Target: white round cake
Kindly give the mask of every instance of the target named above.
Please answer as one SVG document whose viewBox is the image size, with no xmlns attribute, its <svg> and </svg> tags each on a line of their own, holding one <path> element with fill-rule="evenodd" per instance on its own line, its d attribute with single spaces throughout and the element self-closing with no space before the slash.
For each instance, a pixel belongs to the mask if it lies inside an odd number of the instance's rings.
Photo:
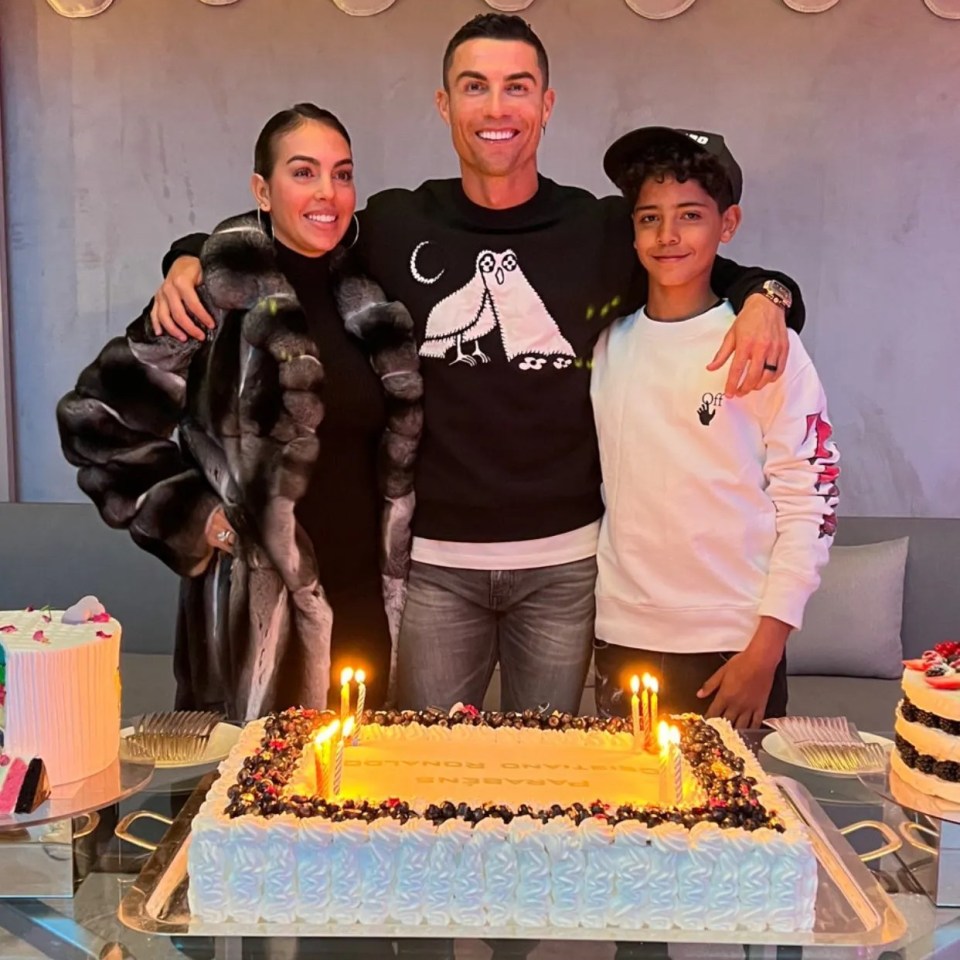
<svg viewBox="0 0 960 960">
<path fill-rule="evenodd" d="M 896 746 L 891 759 L 892 770 L 905 782 L 920 792 L 939 797 L 960 805 L 960 643 L 946 642 L 925 653 L 921 659 L 906 661 L 902 682 L 903 697 L 897 707 L 895 720 Z"/>
<path fill-rule="evenodd" d="M 4 754 L 25 758 L 42 758 L 52 785 L 68 783 L 99 773 L 117 758 L 119 749 L 120 705 L 119 651 L 122 627 L 92 598 L 87 598 L 69 611 L 30 608 L 16 611 L 0 611 L 0 735 Z"/>
</svg>

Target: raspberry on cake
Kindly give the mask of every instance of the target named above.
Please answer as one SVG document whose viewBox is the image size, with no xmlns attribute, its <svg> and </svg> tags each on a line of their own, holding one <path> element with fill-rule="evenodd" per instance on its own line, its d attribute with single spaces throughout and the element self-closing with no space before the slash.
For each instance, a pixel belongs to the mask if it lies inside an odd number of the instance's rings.
<svg viewBox="0 0 960 960">
<path fill-rule="evenodd" d="M 291 710 L 248 725 L 221 770 L 192 825 L 188 861 L 190 906 L 194 916 L 204 921 L 242 920 L 495 926 L 513 923 L 532 929 L 547 926 L 712 930 L 810 930 L 813 924 L 818 868 L 809 836 L 728 722 L 681 717 L 681 802 L 665 802 L 659 757 L 636 750 L 628 722 L 559 714 L 397 711 L 365 713 L 358 745 L 345 748 L 340 794 L 319 793 L 313 739 L 335 716 L 330 712 Z"/>
</svg>

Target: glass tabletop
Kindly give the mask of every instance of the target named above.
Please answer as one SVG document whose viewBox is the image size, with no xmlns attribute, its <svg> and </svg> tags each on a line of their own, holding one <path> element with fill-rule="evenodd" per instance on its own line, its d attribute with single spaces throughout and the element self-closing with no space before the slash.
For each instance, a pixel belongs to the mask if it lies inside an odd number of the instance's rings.
<svg viewBox="0 0 960 960">
<path fill-rule="evenodd" d="M 92 834 L 74 840 L 75 896 L 67 899 L 0 899 L 0 957 L 11 960 L 95 958 L 99 960 L 173 960 L 177 958 L 231 960 L 309 960 L 313 958 L 409 958 L 413 960 L 589 960 L 654 960 L 734 957 L 818 960 L 846 957 L 910 960 L 944 960 L 960 957 L 960 910 L 936 910 L 894 855 L 870 865 L 909 923 L 908 942 L 889 952 L 787 947 L 740 948 L 732 945 L 594 942 L 588 941 L 505 941 L 424 939 L 392 941 L 366 939 L 332 940 L 177 937 L 147 935 L 128 929 L 117 918 L 118 906 L 151 853 L 115 837 L 114 831 L 122 816 L 143 809 L 163 817 L 174 818 L 202 777 L 214 766 L 156 772 L 153 782 L 131 798 L 100 811 L 100 824 Z M 897 808 L 852 778 L 828 777 L 773 759 L 759 747 L 767 731 L 746 731 L 744 738 L 770 773 L 792 777 L 804 785 L 839 827 L 857 819 L 886 819 L 897 816 Z M 166 828 L 161 821 L 139 821 L 135 831 L 146 841 L 159 842 Z"/>
</svg>

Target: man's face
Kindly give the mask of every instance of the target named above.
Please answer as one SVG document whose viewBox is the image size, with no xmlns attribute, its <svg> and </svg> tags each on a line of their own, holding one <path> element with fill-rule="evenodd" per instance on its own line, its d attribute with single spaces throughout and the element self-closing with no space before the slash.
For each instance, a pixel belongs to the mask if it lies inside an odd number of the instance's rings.
<svg viewBox="0 0 960 960">
<path fill-rule="evenodd" d="M 732 238 L 740 222 L 740 208 L 735 205 L 720 213 L 717 202 L 694 179 L 681 183 L 668 174 L 663 181 L 648 177 L 641 187 L 633 213 L 635 238 L 634 245 L 640 260 L 653 281 L 668 287 L 683 286 L 705 277 L 708 281 L 719 244 Z"/>
<path fill-rule="evenodd" d="M 446 80 L 449 89 L 437 91 L 438 110 L 451 128 L 453 144 L 463 166 L 483 176 L 505 177 L 530 165 L 536 166 L 536 154 L 543 126 L 547 123 L 554 101 L 554 91 L 545 88 L 535 48 L 525 42 L 474 38 L 456 48 Z"/>
</svg>

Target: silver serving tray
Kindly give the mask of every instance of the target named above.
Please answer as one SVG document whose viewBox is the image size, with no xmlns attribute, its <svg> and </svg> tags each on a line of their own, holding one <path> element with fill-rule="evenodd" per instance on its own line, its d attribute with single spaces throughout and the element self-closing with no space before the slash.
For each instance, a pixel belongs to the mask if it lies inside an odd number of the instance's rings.
<svg viewBox="0 0 960 960">
<path fill-rule="evenodd" d="M 118 913 L 121 922 L 132 929 L 154 935 L 224 937 L 306 937 L 494 939 L 528 939 L 611 941 L 656 941 L 680 943 L 726 943 L 770 945 L 877 947 L 898 941 L 907 931 L 907 923 L 850 845 L 803 786 L 791 778 L 773 778 L 786 799 L 810 829 L 819 866 L 819 882 L 814 930 L 796 933 L 735 931 L 637 930 L 609 927 L 601 929 L 505 926 L 439 926 L 388 924 L 381 925 L 241 922 L 207 923 L 191 918 L 187 897 L 187 854 L 191 823 L 217 774 L 211 772 L 200 783 L 122 901 Z"/>
</svg>

